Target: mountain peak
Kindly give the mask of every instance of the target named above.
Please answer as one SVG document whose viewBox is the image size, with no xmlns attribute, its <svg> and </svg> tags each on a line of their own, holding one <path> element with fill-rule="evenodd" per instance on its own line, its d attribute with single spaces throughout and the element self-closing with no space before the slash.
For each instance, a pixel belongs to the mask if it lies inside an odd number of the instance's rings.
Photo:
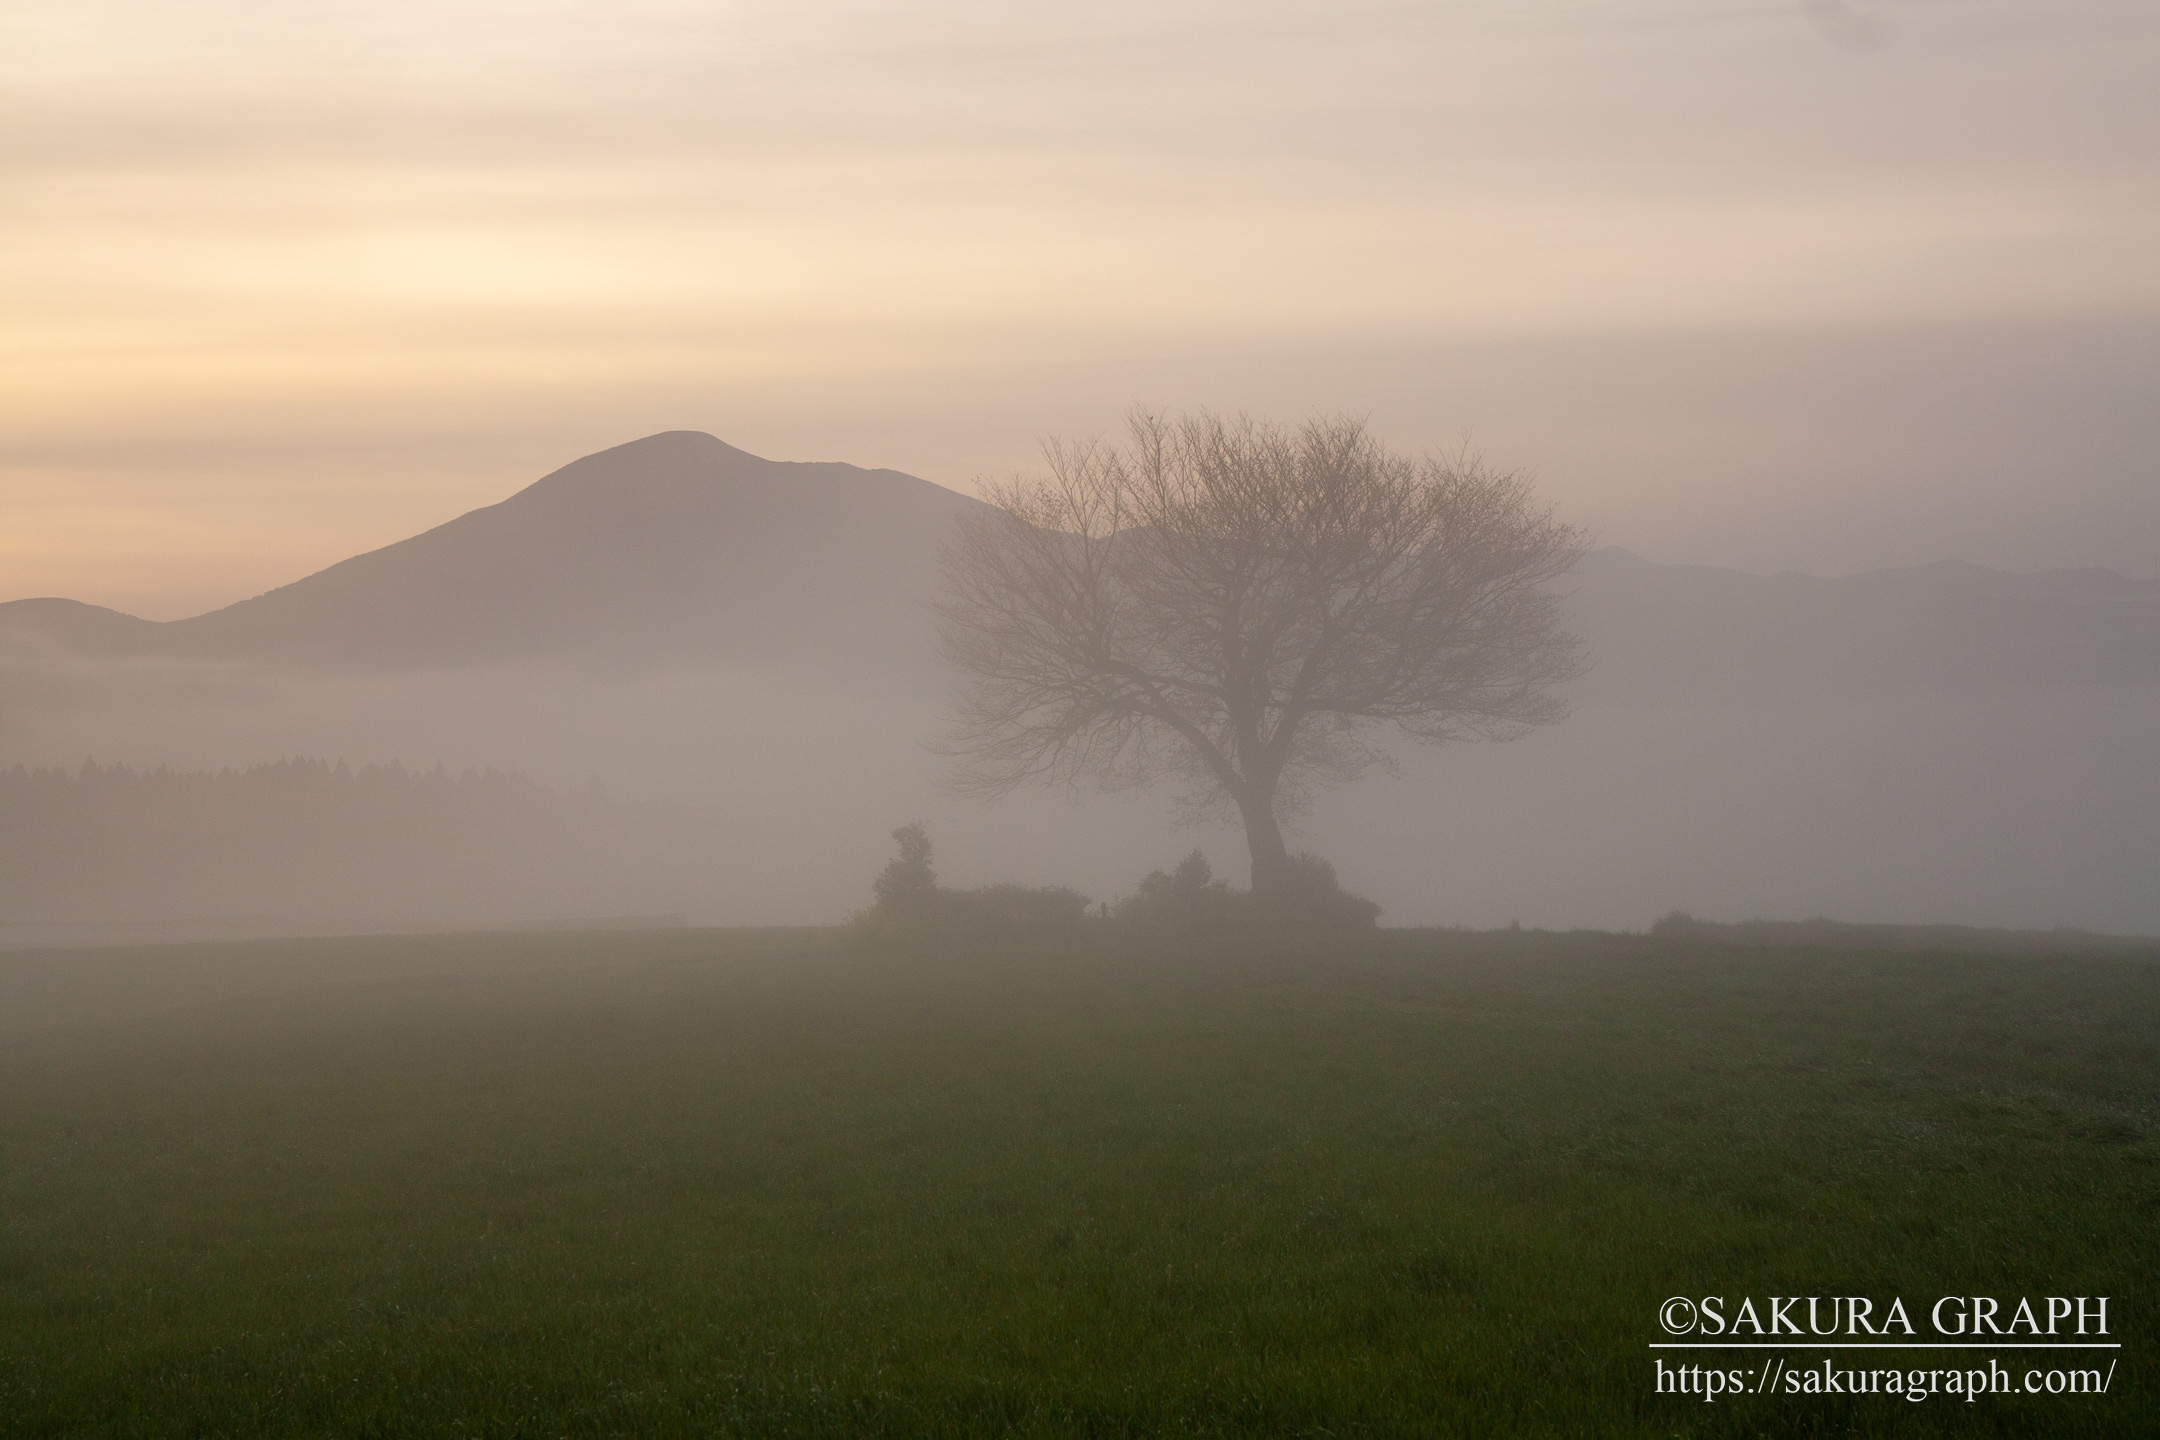
<svg viewBox="0 0 2160 1440">
<path fill-rule="evenodd" d="M 617 455 L 647 457 L 668 453 L 702 456 L 734 455 L 752 459 L 760 458 L 727 444 L 708 432 L 689 430 L 668 430 L 620 444 L 584 457 L 577 463 Z"/>
<path fill-rule="evenodd" d="M 59 597 L 40 597 L 0 603 L 0 645 L 30 645 L 83 655 L 112 656 L 137 653 L 148 645 L 157 628 L 156 623 L 114 610 Z"/>
<path fill-rule="evenodd" d="M 577 654 L 619 662 L 638 655 L 792 664 L 841 654 L 856 668 L 913 664 L 928 647 L 927 622 L 913 601 L 930 587 L 937 543 L 973 500 L 911 476 L 842 464 L 780 462 L 749 454 L 703 431 L 655 433 L 575 460 L 501 501 L 221 611 L 175 623 L 162 634 L 176 653 L 390 669 Z"/>
</svg>

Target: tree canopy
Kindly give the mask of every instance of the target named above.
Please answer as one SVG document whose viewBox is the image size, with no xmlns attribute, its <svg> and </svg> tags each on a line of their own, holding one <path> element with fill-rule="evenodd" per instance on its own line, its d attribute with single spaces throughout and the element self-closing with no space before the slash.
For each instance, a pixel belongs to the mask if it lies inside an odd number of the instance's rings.
<svg viewBox="0 0 2160 1440">
<path fill-rule="evenodd" d="M 1317 785 L 1351 779 L 1387 757 L 1379 742 L 1388 729 L 1423 743 L 1516 737 L 1567 713 L 1554 687 L 1579 673 L 1583 649 L 1564 629 L 1553 584 L 1585 553 L 1584 535 L 1536 502 L 1526 478 L 1471 458 L 1393 454 L 1355 417 L 1320 417 L 1294 429 L 1203 414 L 1174 419 L 1136 411 L 1127 446 L 1047 444 L 1048 474 L 990 487 L 991 511 L 965 520 L 942 556 L 941 644 L 960 679 L 948 749 L 963 787 L 993 795 L 1032 781 L 1119 787 L 1178 781 L 1191 808 L 1234 807 L 1246 827 L 1257 893 L 1287 872 L 1280 816 Z"/>
</svg>

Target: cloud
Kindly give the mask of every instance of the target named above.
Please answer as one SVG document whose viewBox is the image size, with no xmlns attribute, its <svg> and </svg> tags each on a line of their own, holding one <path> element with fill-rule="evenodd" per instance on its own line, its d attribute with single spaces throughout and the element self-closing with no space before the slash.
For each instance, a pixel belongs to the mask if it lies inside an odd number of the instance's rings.
<svg viewBox="0 0 2160 1440">
<path fill-rule="evenodd" d="M 6 449 L 78 476 L 128 436 L 192 437 L 155 466 L 97 473 L 274 550 L 302 513 L 353 515 L 341 462 L 214 473 L 188 456 L 248 449 L 248 436 L 379 450 L 384 435 L 539 435 L 497 452 L 502 468 L 559 464 L 566 427 L 591 449 L 637 433 L 553 422 L 562 411 L 656 429 L 704 418 L 660 413 L 660 397 L 819 396 L 837 434 L 926 378 L 1081 368 L 1092 388 L 974 418 L 1006 438 L 945 447 L 1022 454 L 1035 434 L 1132 401 L 1137 356 L 1212 393 L 1227 357 L 1495 340 L 2111 319 L 2160 313 L 2160 145 L 2149 123 L 2160 17 L 2125 0 L 1883 7 L 1899 43 L 1861 59 L 1825 47 L 1796 4 L 1627 3 L 1102 6 L 594 3 L 167 4 L 25 0 L 0 16 L 0 179 L 10 194 L 0 374 Z M 476 476 L 417 437 L 406 477 L 377 480 L 406 519 Z M 0 472 L 0 512 L 18 526 L 34 519 L 22 469 Z"/>
</svg>

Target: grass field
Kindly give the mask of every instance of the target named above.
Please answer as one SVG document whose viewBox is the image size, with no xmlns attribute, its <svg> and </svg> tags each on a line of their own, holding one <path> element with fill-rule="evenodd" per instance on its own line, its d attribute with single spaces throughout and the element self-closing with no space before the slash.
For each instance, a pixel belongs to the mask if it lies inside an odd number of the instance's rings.
<svg viewBox="0 0 2160 1440">
<path fill-rule="evenodd" d="M 826 932 L 666 932 L 393 938 L 0 955 L 0 1433 L 11 1435 L 1297 1435 L 2150 1434 L 2159 1429 L 2160 959 L 2150 952 L 2049 958 L 1756 949 L 1632 936 L 1387 932 L 1324 942 L 1152 944 L 1105 939 L 967 951 L 858 945 Z M 1658 1305 L 1670 1295 L 1903 1297 L 1922 1329 L 1936 1296 L 2108 1296 L 2114 1350 L 2043 1363 L 2116 1365 L 2106 1395 L 1956 1398 L 1659 1395 Z M 1918 1351 L 1899 1367 L 1986 1363 Z"/>
</svg>

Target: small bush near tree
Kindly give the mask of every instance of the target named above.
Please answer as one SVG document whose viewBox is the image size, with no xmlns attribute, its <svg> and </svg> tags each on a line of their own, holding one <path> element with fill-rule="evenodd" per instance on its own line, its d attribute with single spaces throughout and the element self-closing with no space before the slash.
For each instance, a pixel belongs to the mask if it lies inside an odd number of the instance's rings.
<svg viewBox="0 0 2160 1440">
<path fill-rule="evenodd" d="M 1237 918 L 1241 897 L 1227 882 L 1216 878 L 1203 853 L 1197 847 L 1171 871 L 1157 870 L 1142 879 L 1135 893 L 1116 908 L 1119 919 L 1138 924 L 1200 928 L 1232 925 Z"/>
<path fill-rule="evenodd" d="M 1207 929 L 1262 927 L 1306 930 L 1372 928 L 1382 908 L 1376 903 L 1342 889 L 1331 862 L 1305 852 L 1288 858 L 1273 889 L 1261 892 L 1243 892 L 1214 877 L 1210 864 L 1197 848 L 1170 871 L 1154 870 L 1116 910 L 1119 920 L 1148 927 Z"/>
<path fill-rule="evenodd" d="M 897 828 L 892 834 L 900 852 L 873 881 L 873 906 L 859 918 L 869 918 L 882 928 L 905 928 L 935 924 L 945 895 L 950 894 L 939 889 L 931 863 L 932 845 L 923 826 L 918 821 Z"/>
<path fill-rule="evenodd" d="M 1136 928 L 1198 931 L 1370 929 L 1382 907 L 1341 888 L 1333 865 L 1306 852 L 1288 858 L 1275 888 L 1259 893 L 1240 891 L 1215 875 L 1204 854 L 1196 848 L 1170 870 L 1152 871 L 1114 911 L 1117 924 Z M 892 832 L 899 851 L 873 882 L 873 904 L 853 917 L 856 928 L 886 936 L 1028 936 L 1076 931 L 1086 919 L 1090 898 L 1068 887 L 1001 883 L 963 891 L 939 886 L 932 863 L 932 843 L 919 821 Z"/>
<path fill-rule="evenodd" d="M 1274 889 L 1248 895 L 1248 906 L 1256 922 L 1302 929 L 1357 929 L 1375 927 L 1382 906 L 1341 888 L 1333 863 L 1308 852 L 1290 856 Z"/>
<path fill-rule="evenodd" d="M 1088 897 L 1064 886 L 1033 887 L 1007 882 L 962 892 L 939 886 L 931 864 L 932 844 L 923 826 L 915 821 L 892 832 L 900 851 L 873 882 L 873 904 L 854 918 L 857 927 L 887 935 L 1028 935 L 1078 929 L 1090 902 Z"/>
<path fill-rule="evenodd" d="M 1084 918 L 1090 902 L 1089 897 L 1067 887 L 1026 885 L 1006 882 L 953 893 L 968 929 L 1002 933 L 1036 933 L 1076 928 Z"/>
</svg>

